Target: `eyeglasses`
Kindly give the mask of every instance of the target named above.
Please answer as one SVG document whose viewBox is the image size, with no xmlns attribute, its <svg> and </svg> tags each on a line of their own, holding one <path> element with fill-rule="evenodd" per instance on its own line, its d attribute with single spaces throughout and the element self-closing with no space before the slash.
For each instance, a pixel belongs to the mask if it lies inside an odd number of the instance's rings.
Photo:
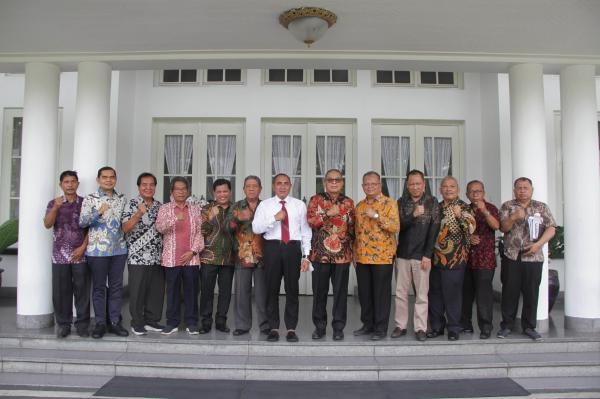
<svg viewBox="0 0 600 399">
<path fill-rule="evenodd" d="M 379 183 L 363 183 L 362 186 L 365 187 L 375 187 L 381 184 Z"/>
<path fill-rule="evenodd" d="M 478 193 L 482 193 L 485 191 L 481 190 L 469 190 L 469 193 L 473 193 L 474 194 Z"/>
<path fill-rule="evenodd" d="M 339 183 L 343 182 L 343 178 L 328 178 L 325 180 L 329 183 Z"/>
</svg>

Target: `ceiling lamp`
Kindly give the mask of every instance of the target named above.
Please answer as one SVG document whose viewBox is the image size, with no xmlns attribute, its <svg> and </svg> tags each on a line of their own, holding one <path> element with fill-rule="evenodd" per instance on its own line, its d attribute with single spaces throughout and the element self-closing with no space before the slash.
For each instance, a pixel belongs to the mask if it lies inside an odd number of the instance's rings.
<svg viewBox="0 0 600 399">
<path fill-rule="evenodd" d="M 317 7 L 301 7 L 288 10 L 282 13 L 279 17 L 280 24 L 286 28 L 292 33 L 294 37 L 303 42 L 309 47 L 323 36 L 327 29 L 334 25 L 337 20 L 336 14 L 328 10 Z"/>
</svg>

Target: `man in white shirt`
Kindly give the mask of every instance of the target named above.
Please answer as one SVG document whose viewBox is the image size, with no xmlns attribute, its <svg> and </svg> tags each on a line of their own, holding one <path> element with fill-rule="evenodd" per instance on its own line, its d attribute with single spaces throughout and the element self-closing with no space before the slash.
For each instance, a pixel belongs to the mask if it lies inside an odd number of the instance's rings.
<svg viewBox="0 0 600 399">
<path fill-rule="evenodd" d="M 300 271 L 307 271 L 310 264 L 308 257 L 311 246 L 312 231 L 307 222 L 307 207 L 301 200 L 289 196 L 291 188 L 291 180 L 287 174 L 277 174 L 273 180 L 273 189 L 275 196 L 261 202 L 257 208 L 252 224 L 253 232 L 257 234 L 263 234 L 265 241 L 263 261 L 265 268 L 267 291 L 267 315 L 271 329 L 266 341 L 273 342 L 279 341 L 279 293 L 282 276 L 284 280 L 286 295 L 285 315 L 284 319 L 287 330 L 286 338 L 288 342 L 298 342 L 298 337 L 295 332 L 298 320 L 299 304 L 298 300 Z"/>
</svg>

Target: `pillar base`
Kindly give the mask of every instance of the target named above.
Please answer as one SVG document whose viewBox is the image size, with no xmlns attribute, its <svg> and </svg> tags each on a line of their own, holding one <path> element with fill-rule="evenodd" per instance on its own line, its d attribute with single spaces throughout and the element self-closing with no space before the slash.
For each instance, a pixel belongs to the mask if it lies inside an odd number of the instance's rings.
<svg viewBox="0 0 600 399">
<path fill-rule="evenodd" d="M 54 313 L 39 315 L 21 315 L 17 314 L 16 318 L 16 322 L 17 328 L 30 329 L 38 329 L 43 328 L 50 327 L 54 325 Z"/>
<path fill-rule="evenodd" d="M 600 318 L 583 318 L 579 317 L 565 316 L 565 322 L 564 320 L 565 329 L 567 329 L 579 332 L 583 332 L 590 333 L 588 332 L 596 333 L 600 332 Z"/>
<path fill-rule="evenodd" d="M 536 325 L 536 330 L 540 333 L 547 333 L 549 330 L 549 319 L 539 320 L 538 318 Z"/>
</svg>

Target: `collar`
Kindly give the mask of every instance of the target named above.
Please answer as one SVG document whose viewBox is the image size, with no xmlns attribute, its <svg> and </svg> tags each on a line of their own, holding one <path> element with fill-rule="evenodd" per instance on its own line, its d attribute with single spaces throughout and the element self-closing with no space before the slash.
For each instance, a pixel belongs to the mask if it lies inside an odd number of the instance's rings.
<svg viewBox="0 0 600 399">
<path fill-rule="evenodd" d="M 106 192 L 104 191 L 99 187 L 97 191 L 98 198 L 99 197 L 103 197 L 108 196 Z M 120 197 L 120 194 L 115 190 L 113 190 L 113 196 L 111 197 Z"/>
</svg>

